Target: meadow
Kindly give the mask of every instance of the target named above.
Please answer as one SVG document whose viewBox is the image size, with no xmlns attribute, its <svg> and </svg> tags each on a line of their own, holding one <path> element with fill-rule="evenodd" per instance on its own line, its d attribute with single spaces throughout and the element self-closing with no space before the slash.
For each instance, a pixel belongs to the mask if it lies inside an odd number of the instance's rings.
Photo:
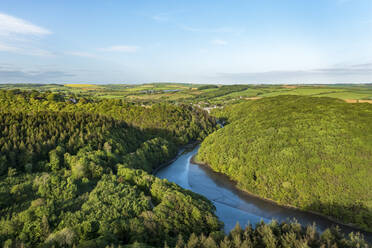
<svg viewBox="0 0 372 248">
<path fill-rule="evenodd" d="M 67 95 L 85 97 L 94 97 L 104 99 L 111 98 L 118 99 L 122 99 L 133 102 L 140 102 L 144 104 L 150 104 L 164 101 L 173 103 L 180 102 L 197 104 L 203 107 L 220 106 L 249 100 L 282 95 L 294 95 L 320 97 L 329 97 L 341 99 L 351 103 L 358 102 L 367 102 L 372 103 L 372 84 L 349 84 L 309 85 L 216 85 L 194 84 L 170 83 L 153 83 L 149 84 L 51 84 L 4 84 L 0 85 L 0 89 L 9 89 L 36 90 L 42 92 L 53 92 Z"/>
</svg>

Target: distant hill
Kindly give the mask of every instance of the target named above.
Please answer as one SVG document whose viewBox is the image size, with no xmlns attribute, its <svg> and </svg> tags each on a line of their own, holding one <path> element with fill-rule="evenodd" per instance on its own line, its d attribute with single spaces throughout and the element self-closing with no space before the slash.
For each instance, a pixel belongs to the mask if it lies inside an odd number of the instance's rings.
<svg viewBox="0 0 372 248">
<path fill-rule="evenodd" d="M 351 103 L 358 102 L 367 102 L 372 103 L 372 84 L 314 84 L 310 85 L 298 84 L 285 85 L 253 84 L 220 85 L 204 84 L 161 83 L 141 84 L 102 84 L 82 83 L 80 84 L 0 84 L 0 89 L 41 91 L 47 93 L 57 93 L 61 95 L 66 99 L 78 97 L 119 99 L 148 105 L 167 102 L 176 103 L 192 103 L 204 107 L 224 106 L 257 99 L 282 95 L 294 95 L 320 97 L 329 97 L 341 99 Z"/>
</svg>

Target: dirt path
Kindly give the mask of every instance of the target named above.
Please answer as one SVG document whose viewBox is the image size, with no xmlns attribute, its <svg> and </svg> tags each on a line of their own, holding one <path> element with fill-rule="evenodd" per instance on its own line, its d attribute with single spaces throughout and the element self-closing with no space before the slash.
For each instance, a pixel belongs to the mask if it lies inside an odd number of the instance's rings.
<svg viewBox="0 0 372 248">
<path fill-rule="evenodd" d="M 372 100 L 365 100 L 351 99 L 345 99 L 345 102 L 350 103 L 368 103 L 372 104 Z"/>
</svg>

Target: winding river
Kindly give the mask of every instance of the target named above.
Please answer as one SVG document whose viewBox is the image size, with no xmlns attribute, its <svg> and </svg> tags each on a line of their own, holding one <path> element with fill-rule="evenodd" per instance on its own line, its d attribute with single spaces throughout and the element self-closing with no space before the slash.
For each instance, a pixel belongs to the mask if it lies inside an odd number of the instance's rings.
<svg viewBox="0 0 372 248">
<path fill-rule="evenodd" d="M 201 194 L 210 200 L 216 207 L 216 214 L 224 224 L 225 233 L 229 231 L 239 222 L 243 227 L 248 223 L 255 224 L 262 220 L 267 223 L 274 219 L 280 222 L 282 221 L 295 219 L 300 223 L 304 225 L 309 225 L 316 223 L 317 229 L 321 232 L 327 228 L 337 224 L 328 219 L 318 215 L 284 207 L 275 204 L 250 195 L 237 189 L 234 184 L 225 176 L 215 172 L 207 167 L 190 163 L 190 159 L 198 152 L 199 145 L 191 151 L 184 153 L 168 166 L 163 168 L 156 173 L 157 177 L 166 179 L 194 192 Z M 357 232 L 358 230 L 338 224 L 344 233 Z M 372 233 L 363 233 L 364 237 L 370 242 L 372 241 Z"/>
</svg>

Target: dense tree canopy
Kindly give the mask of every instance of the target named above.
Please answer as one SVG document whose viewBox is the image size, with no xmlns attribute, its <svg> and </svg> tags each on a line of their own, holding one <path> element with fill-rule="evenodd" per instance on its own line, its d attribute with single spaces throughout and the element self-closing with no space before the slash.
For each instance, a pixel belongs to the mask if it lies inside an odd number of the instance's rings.
<svg viewBox="0 0 372 248">
<path fill-rule="evenodd" d="M 57 93 L 42 93 L 32 94 L 34 92 L 14 90 L 0 90 L 0 112 L 12 112 L 10 113 L 20 112 L 31 113 L 43 111 L 73 112 L 97 114 L 110 117 L 124 121 L 128 124 L 136 127 L 154 136 L 161 136 L 178 144 L 186 144 L 190 142 L 204 139 L 207 135 L 215 130 L 215 119 L 209 116 L 206 112 L 201 109 L 182 104 L 178 105 L 161 103 L 148 106 L 131 103 L 124 100 L 114 99 L 95 100 L 82 98 L 73 98 L 67 97 L 67 99 L 62 101 L 52 100 L 48 100 L 50 94 L 54 95 Z M 55 97 L 60 100 L 63 97 Z M 73 104 L 76 100 L 77 104 Z"/>
<path fill-rule="evenodd" d="M 124 247 L 230 247 L 244 247 L 236 244 L 283 244 L 302 244 L 306 242 L 314 247 L 324 244 L 335 244 L 350 248 L 354 243 L 363 246 L 364 242 L 358 235 L 345 239 L 338 231 L 332 231 L 327 237 L 316 235 L 308 238 L 304 228 L 285 224 L 268 226 L 262 223 L 255 229 L 249 227 L 244 231 L 240 229 L 225 237 L 221 230 L 222 224 L 214 214 L 215 208 L 206 198 L 149 174 L 160 165 L 175 156 L 180 145 L 201 140 L 216 129 L 216 121 L 204 111 L 185 105 L 158 104 L 151 106 L 140 106 L 120 100 L 98 100 L 79 98 L 69 101 L 57 94 L 13 90 L 0 92 L 0 244 L 5 247 Z"/>
<path fill-rule="evenodd" d="M 51 170 L 56 171 L 63 166 L 63 157 L 66 152 L 75 155 L 82 148 L 87 147 L 91 150 L 100 150 L 105 153 L 109 153 L 114 158 L 125 155 L 136 150 L 136 148 L 147 138 L 144 134 L 135 128 L 128 126 L 125 122 L 94 114 L 74 113 L 38 112 L 32 113 L 17 112 L 19 113 L 4 113 L 0 114 L 0 128 L 1 132 L 0 139 L 1 161 L 0 174 L 5 174 L 10 167 L 21 171 L 41 171 L 47 169 L 43 167 L 50 167 Z M 41 162 L 50 160 L 48 165 Z"/>
<path fill-rule="evenodd" d="M 258 223 L 254 229 L 251 225 L 247 225 L 243 230 L 238 223 L 233 230 L 227 235 L 220 235 L 212 234 L 208 236 L 204 235 L 191 235 L 188 239 L 184 240 L 180 237 L 175 247 L 178 248 L 193 248 L 197 247 L 204 248 L 259 248 L 263 247 L 272 248 L 287 248 L 304 247 L 308 248 L 317 247 L 342 247 L 347 248 L 358 247 L 365 248 L 369 247 L 360 235 L 356 234 L 352 234 L 347 238 L 342 235 L 337 228 L 328 229 L 320 235 L 316 231 L 315 226 L 302 227 L 297 223 L 279 223 L 274 221 L 269 224 Z M 174 247 L 165 245 L 164 247 Z"/>
<path fill-rule="evenodd" d="M 187 237 L 194 232 L 199 234 L 220 231 L 221 224 L 214 214 L 214 206 L 205 198 L 146 173 L 151 171 L 176 155 L 179 145 L 201 139 L 215 129 L 215 121 L 203 111 L 186 106 L 158 105 L 151 107 L 136 106 L 120 101 L 94 101 L 87 99 L 77 104 L 61 101 L 61 97 L 18 91 L 4 92 L 0 93 L 0 198 L 0 243 L 9 247 L 30 246 L 51 247 L 64 247 L 79 244 L 79 247 L 103 247 L 109 244 L 125 244 L 137 241 L 161 247 L 165 241 L 171 244 L 176 242 L 179 234 Z"/>
<path fill-rule="evenodd" d="M 320 235 L 317 232 L 315 226 L 302 227 L 297 222 L 289 223 L 279 223 L 274 221 L 269 224 L 261 222 L 254 227 L 252 225 L 248 225 L 243 229 L 238 223 L 235 227 L 227 236 L 220 233 L 212 233 L 208 235 L 203 234 L 199 235 L 193 233 L 186 239 L 182 235 L 178 235 L 177 243 L 173 244 L 165 243 L 163 247 L 166 248 L 172 247 L 179 248 L 267 248 L 306 248 L 333 248 L 337 247 L 350 248 L 367 248 L 371 246 L 358 234 L 350 234 L 347 238 L 336 228 L 328 229 Z M 114 244 L 105 248 L 149 248 L 153 247 L 144 243 L 134 242 L 133 244 L 124 246 L 115 246 Z"/>
<path fill-rule="evenodd" d="M 353 223 L 366 230 L 372 231 L 372 104 L 348 104 L 340 100 L 328 98 L 317 98 L 293 96 L 278 96 L 244 103 L 228 107 L 215 113 L 219 117 L 227 119 L 230 124 L 206 138 L 202 144 L 197 159 L 208 164 L 215 170 L 228 175 L 238 182 L 239 187 L 257 195 L 274 200 L 281 204 L 297 206 L 302 209 L 315 211 L 335 218 L 345 223 Z"/>
</svg>

